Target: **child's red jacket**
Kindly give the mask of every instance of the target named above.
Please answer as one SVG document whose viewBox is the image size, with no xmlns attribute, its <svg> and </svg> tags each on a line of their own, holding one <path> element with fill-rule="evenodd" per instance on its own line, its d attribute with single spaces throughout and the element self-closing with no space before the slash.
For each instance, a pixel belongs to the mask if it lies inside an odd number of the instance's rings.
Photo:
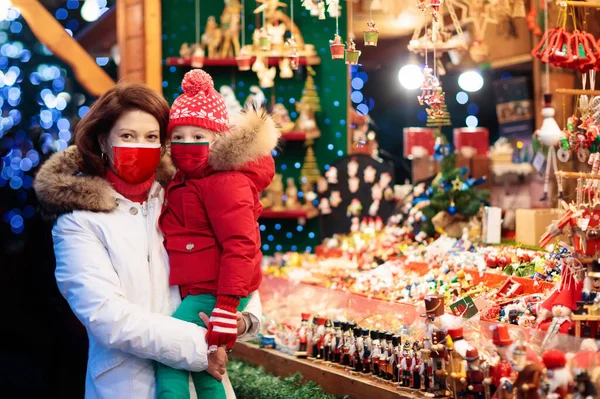
<svg viewBox="0 0 600 399">
<path fill-rule="evenodd" d="M 271 153 L 276 147 L 280 131 L 265 111 L 247 111 L 232 130 L 223 134 L 211 147 L 209 159 L 209 169 L 200 178 L 186 178 L 179 173 L 167 188 L 163 211 L 158 223 L 165 237 L 165 246 L 170 256 L 170 285 L 179 285 L 182 296 L 207 293 L 219 296 L 245 297 L 258 288 L 262 280 L 261 263 L 262 258 L 259 226 L 257 222 L 262 210 L 258 194 L 271 183 L 275 171 L 274 162 Z"/>
</svg>

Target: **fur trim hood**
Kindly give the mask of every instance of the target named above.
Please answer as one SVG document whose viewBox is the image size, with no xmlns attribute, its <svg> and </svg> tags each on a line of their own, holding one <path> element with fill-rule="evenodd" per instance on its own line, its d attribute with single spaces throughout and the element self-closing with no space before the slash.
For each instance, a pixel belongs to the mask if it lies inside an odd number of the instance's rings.
<svg viewBox="0 0 600 399">
<path fill-rule="evenodd" d="M 37 174 L 33 185 L 39 202 L 40 214 L 46 220 L 53 221 L 60 215 L 77 210 L 83 210 L 95 212 L 109 212 L 116 209 L 115 193 L 110 184 L 102 177 L 85 175 L 81 172 L 83 165 L 83 159 L 76 146 L 72 146 L 63 151 L 53 154 L 42 166 Z M 167 155 L 163 157 L 156 173 L 156 178 L 164 187 L 168 184 L 175 171 L 170 159 Z"/>
<path fill-rule="evenodd" d="M 209 164 L 214 171 L 226 171 L 237 170 L 266 156 L 270 156 L 273 150 L 277 147 L 280 136 L 280 130 L 268 112 L 263 108 L 258 109 L 246 109 L 234 118 L 229 131 L 219 135 L 217 139 L 210 149 Z"/>
</svg>

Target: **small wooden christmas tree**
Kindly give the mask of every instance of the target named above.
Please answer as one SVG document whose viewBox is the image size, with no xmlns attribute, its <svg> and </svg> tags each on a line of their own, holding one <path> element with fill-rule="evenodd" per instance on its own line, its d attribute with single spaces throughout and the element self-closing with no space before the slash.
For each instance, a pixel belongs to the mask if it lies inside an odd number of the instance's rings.
<svg viewBox="0 0 600 399">
<path fill-rule="evenodd" d="M 317 182 L 321 175 L 319 170 L 317 161 L 312 145 L 312 140 L 309 141 L 311 142 L 307 142 L 308 147 L 306 153 L 301 171 L 301 179 L 304 183 L 306 178 L 306 182 L 313 184 Z"/>
<path fill-rule="evenodd" d="M 443 113 L 443 116 L 438 116 L 432 113 L 428 112 L 426 126 L 436 128 L 441 132 L 442 127 L 452 126 L 450 113 L 448 112 L 447 105 L 444 100 L 441 105 L 441 109 Z"/>
<path fill-rule="evenodd" d="M 302 106 L 306 106 L 313 112 L 320 112 L 321 110 L 320 99 L 316 87 L 314 79 L 315 71 L 310 67 L 308 67 L 308 74 L 299 104 L 297 104 L 298 111 L 300 112 Z"/>
</svg>

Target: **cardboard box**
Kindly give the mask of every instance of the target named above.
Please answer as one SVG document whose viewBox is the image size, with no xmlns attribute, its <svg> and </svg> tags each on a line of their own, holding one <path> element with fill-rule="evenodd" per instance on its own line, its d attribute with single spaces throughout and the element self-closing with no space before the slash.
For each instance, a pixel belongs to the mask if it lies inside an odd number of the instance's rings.
<svg viewBox="0 0 600 399">
<path fill-rule="evenodd" d="M 539 246 L 539 241 L 541 237 L 546 231 L 547 227 L 554 221 L 559 219 L 564 214 L 564 210 L 553 208 L 541 208 L 537 209 L 516 209 L 516 235 L 515 240 L 519 243 L 530 246 Z M 567 235 L 563 235 L 558 237 L 559 240 L 569 243 L 569 239 Z"/>
</svg>

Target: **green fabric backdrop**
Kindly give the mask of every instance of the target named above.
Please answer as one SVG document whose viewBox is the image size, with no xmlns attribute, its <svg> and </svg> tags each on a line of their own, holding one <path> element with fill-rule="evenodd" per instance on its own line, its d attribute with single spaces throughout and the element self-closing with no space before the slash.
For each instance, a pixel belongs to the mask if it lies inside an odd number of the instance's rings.
<svg viewBox="0 0 600 399">
<path fill-rule="evenodd" d="M 330 55 L 328 41 L 333 38 L 335 30 L 335 19 L 329 17 L 322 21 L 310 16 L 308 12 L 302 8 L 300 0 L 295 0 L 295 22 L 302 33 L 306 43 L 314 45 L 321 59 L 321 65 L 314 67 L 316 73 L 315 80 L 321 100 L 322 112 L 317 114 L 317 122 L 321 131 L 321 137 L 316 141 L 314 148 L 321 172 L 338 158 L 346 153 L 347 66 L 341 61 L 332 61 Z M 264 253 L 293 250 L 303 251 L 312 250 L 320 242 L 318 219 L 308 220 L 305 226 L 299 226 L 296 220 L 260 220 Z M 163 35 L 163 58 L 179 56 L 179 48 L 183 42 L 193 43 L 195 39 L 195 0 L 164 0 L 162 5 Z M 204 69 L 212 75 L 217 89 L 223 85 L 232 85 L 242 106 L 249 93 L 249 86 L 259 84 L 255 72 L 240 72 L 234 67 L 207 67 Z M 294 102 L 300 99 L 307 72 L 302 66 L 291 79 L 276 79 L 274 88 L 263 90 L 271 108 L 271 97 L 274 92 L 275 101 L 285 104 L 294 120 L 296 116 Z M 299 176 L 305 153 L 305 148 L 301 142 L 283 143 L 276 156 L 277 172 L 286 177 L 294 177 L 300 190 Z M 165 64 L 163 70 L 163 84 L 165 97 L 171 102 L 181 93 L 180 84 L 183 75 L 190 68 L 170 67 Z M 208 16 L 213 15 L 218 21 L 224 7 L 223 2 L 216 0 L 201 0 L 200 10 L 201 32 L 203 32 Z M 252 11 L 258 4 L 253 0 L 245 0 L 246 29 L 246 43 L 250 42 L 251 34 L 255 23 L 259 21 Z M 345 10 L 342 10 L 342 16 L 339 20 L 341 37 L 346 38 Z M 285 12 L 289 14 L 290 0 L 284 0 L 288 5 Z"/>
</svg>

